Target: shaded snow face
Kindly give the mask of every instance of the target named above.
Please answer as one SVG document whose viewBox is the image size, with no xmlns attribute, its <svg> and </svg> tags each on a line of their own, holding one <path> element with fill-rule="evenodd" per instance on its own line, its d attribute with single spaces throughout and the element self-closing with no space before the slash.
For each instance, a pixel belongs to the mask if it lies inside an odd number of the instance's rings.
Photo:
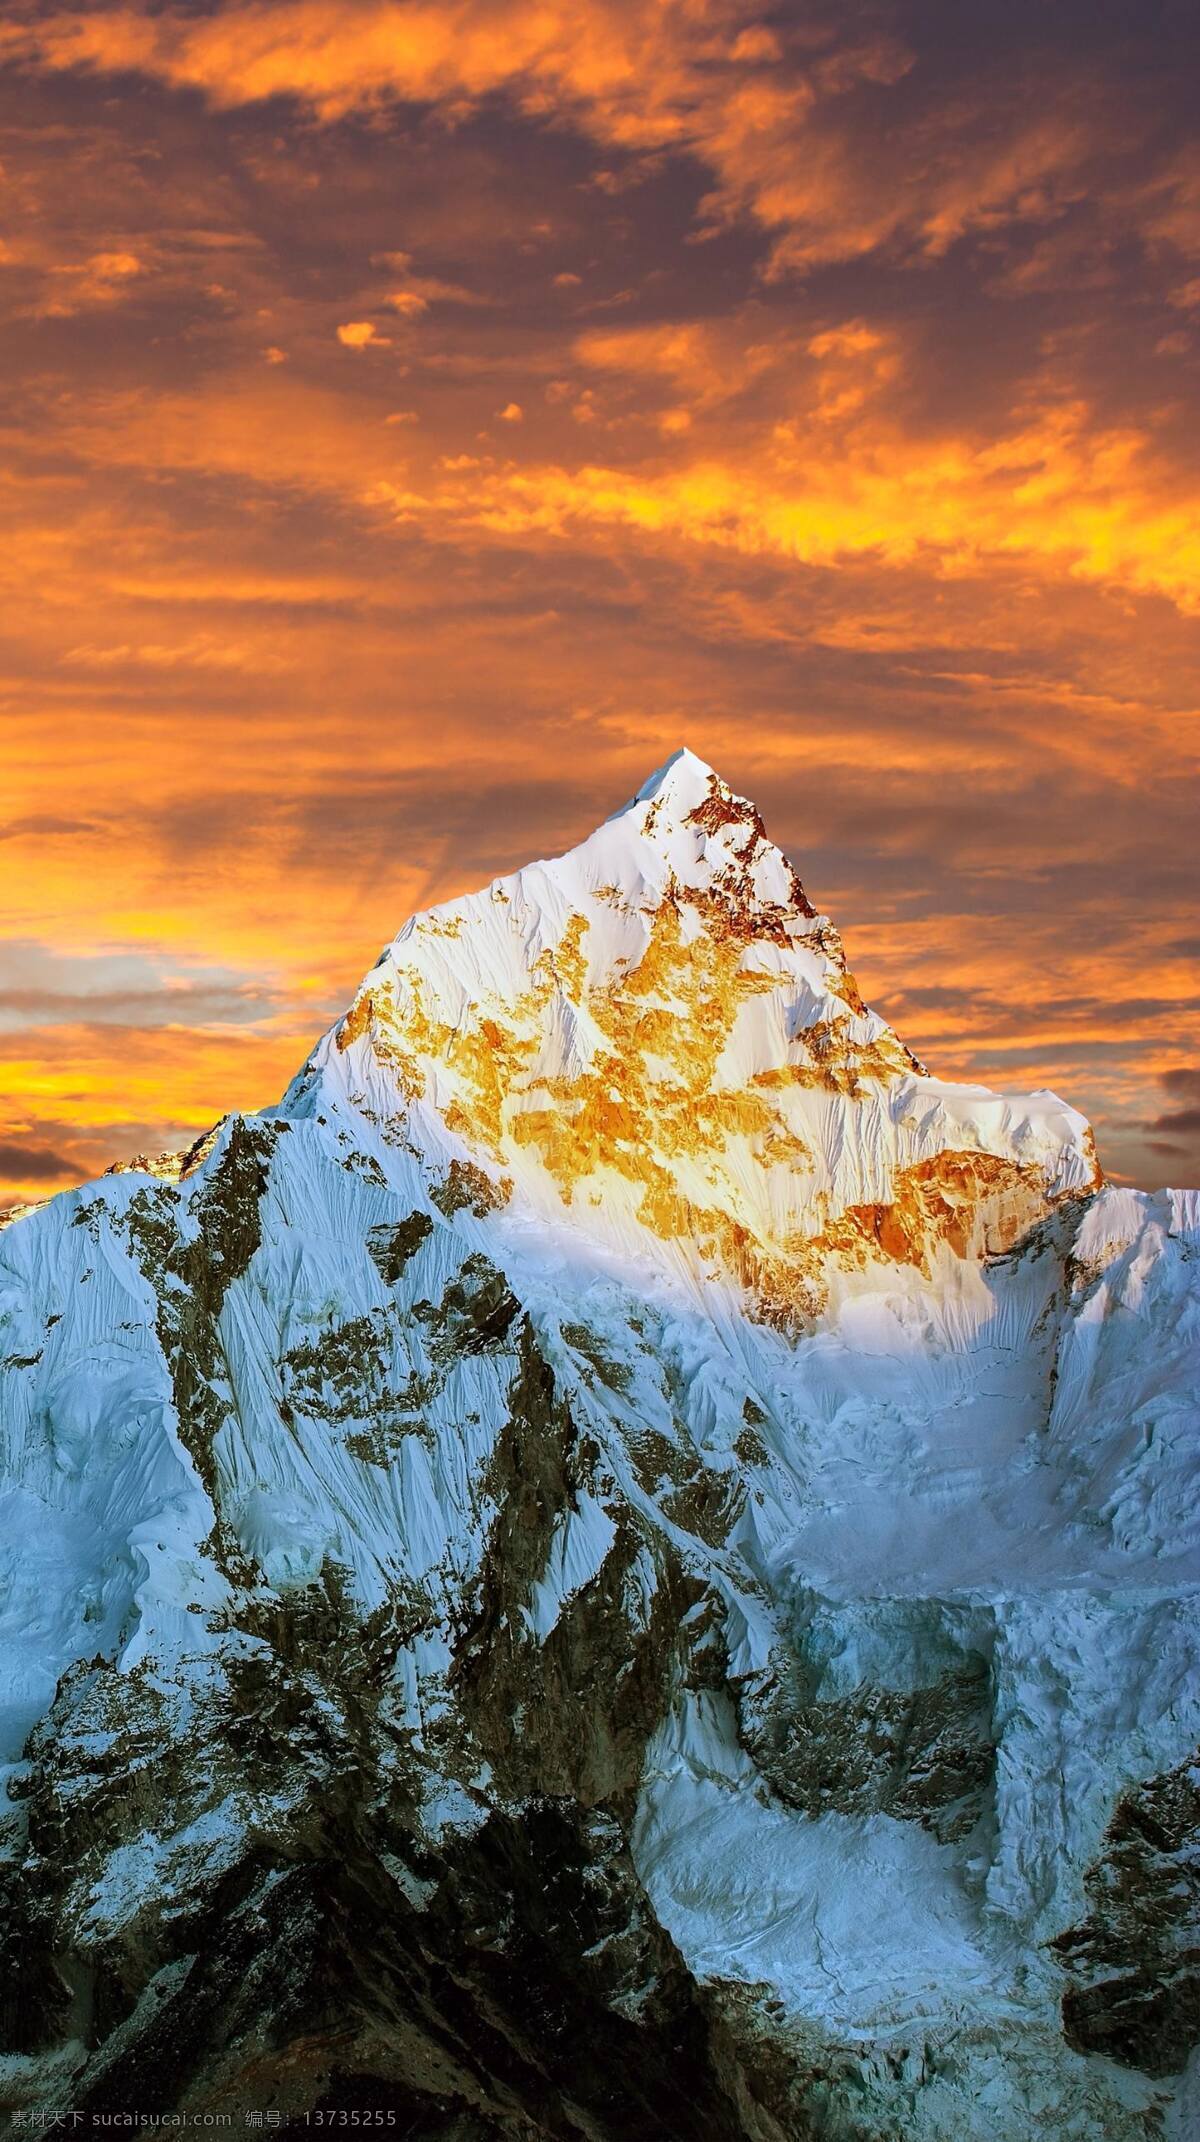
<svg viewBox="0 0 1200 2142">
<path fill-rule="evenodd" d="M 7 1763 L 8 2101 L 120 2107 L 147 2073 L 170 2105 L 399 2105 L 418 2133 L 650 2135 L 1144 2138 L 1188 2117 L 1182 2071 L 1194 2028 L 1197 1473 L 1200 1198 L 1098 1190 L 1087 1125 L 1051 1094 L 1004 1098 L 932 1079 L 859 999 L 838 941 L 746 804 L 685 753 L 579 850 L 407 924 L 274 1112 L 225 1120 L 189 1154 L 113 1175 L 0 1231 L 0 1754 Z"/>
</svg>

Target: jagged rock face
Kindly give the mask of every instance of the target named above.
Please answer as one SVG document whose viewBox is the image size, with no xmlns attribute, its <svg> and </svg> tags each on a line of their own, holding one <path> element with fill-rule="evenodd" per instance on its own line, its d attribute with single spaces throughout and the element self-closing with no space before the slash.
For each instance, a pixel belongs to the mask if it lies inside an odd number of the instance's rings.
<svg viewBox="0 0 1200 2142">
<path fill-rule="evenodd" d="M 511 2137 L 1136 2138 L 1187 2132 L 1195 1999 L 1193 1751 L 1200 1735 L 1196 1624 L 1196 1196 L 1099 1190 L 1087 1125 L 1050 1094 L 1004 1099 L 932 1079 L 858 997 L 831 924 L 815 914 L 756 814 L 685 753 L 579 850 L 407 925 L 277 1109 L 53 1201 L 0 1236 L 5 1815 L 2 2101 L 95 2109 L 388 2109 L 417 2137 Z"/>
<path fill-rule="evenodd" d="M 1120 1798 L 1105 1835 L 1103 1853 L 1084 1878 L 1090 1913 L 1085 1923 L 1059 1936 L 1055 1944 L 1074 1981 L 1064 1997 L 1064 2022 L 1072 2043 L 1082 2050 L 1136 2063 L 1155 2075 L 1169 2075 L 1183 2068 L 1200 2035 L 1200 1749 L 1191 1760 L 1169 1772 L 1143 1781 Z"/>
</svg>

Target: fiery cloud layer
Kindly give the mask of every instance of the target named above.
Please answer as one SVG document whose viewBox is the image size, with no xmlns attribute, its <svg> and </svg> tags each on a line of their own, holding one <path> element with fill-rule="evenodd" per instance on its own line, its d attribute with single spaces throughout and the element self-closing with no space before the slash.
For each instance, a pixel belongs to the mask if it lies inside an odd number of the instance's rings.
<svg viewBox="0 0 1200 2142">
<path fill-rule="evenodd" d="M 575 839 L 681 740 L 757 798 L 817 900 L 837 913 L 865 989 L 937 1070 L 1060 1089 L 1093 1114 L 1108 1170 L 1145 1182 L 1195 1177 L 1199 1158 L 1194 830 L 1200 583 L 1200 154 L 1189 100 L 1200 48 L 1189 10 L 942 6 L 758 9 L 737 0 L 584 0 L 533 7 L 506 0 L 215 0 L 188 7 L 11 5 L 3 12 L 4 576 L 0 1197 L 42 1194 L 137 1146 L 183 1142 L 225 1106 L 268 1101 L 407 910 Z"/>
</svg>

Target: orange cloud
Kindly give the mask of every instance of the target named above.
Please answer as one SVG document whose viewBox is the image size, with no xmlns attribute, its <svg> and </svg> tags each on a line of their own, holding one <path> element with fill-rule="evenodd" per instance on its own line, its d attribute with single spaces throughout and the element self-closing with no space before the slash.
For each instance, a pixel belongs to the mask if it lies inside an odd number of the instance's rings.
<svg viewBox="0 0 1200 2142">
<path fill-rule="evenodd" d="M 352 321 L 337 326 L 337 339 L 344 346 L 354 350 L 362 350 L 368 348 L 391 347 L 390 339 L 380 334 L 371 321 Z"/>
<path fill-rule="evenodd" d="M 628 379 L 662 381 L 674 396 L 682 394 L 694 408 L 707 408 L 728 400 L 768 372 L 782 368 L 793 355 L 794 346 L 789 336 L 755 336 L 753 320 L 718 321 L 684 320 L 619 329 L 590 329 L 577 336 L 573 353 L 583 366 Z"/>
<path fill-rule="evenodd" d="M 443 106 L 454 115 L 499 92 L 529 117 L 568 117 L 606 147 L 632 153 L 683 148 L 704 158 L 715 181 L 701 209 L 710 229 L 746 213 L 775 236 L 773 273 L 857 257 L 898 241 L 935 258 L 968 232 L 989 232 L 1011 221 L 1052 220 L 1103 176 L 1119 106 L 1102 116 L 1096 94 L 1041 90 L 1040 109 L 1031 113 L 1025 87 L 993 86 L 987 121 L 954 101 L 913 135 L 895 129 L 870 144 L 841 118 L 843 103 L 902 85 L 918 59 L 888 34 L 865 38 L 833 18 L 791 38 L 762 26 L 748 0 L 669 0 L 649 11 L 620 0 L 528 7 L 523 0 L 452 0 L 438 5 L 359 0 L 235 0 L 209 14 L 118 6 L 96 13 L 65 10 L 0 30 L 0 53 L 46 68 L 143 73 L 176 88 L 199 90 L 219 109 L 285 96 L 297 98 L 327 123 L 397 101 Z M 1196 231 L 1194 173 L 1189 165 L 1145 198 L 1140 211 L 1163 237 L 1190 243 Z"/>
<path fill-rule="evenodd" d="M 460 283 L 416 272 L 411 254 L 401 251 L 392 251 L 375 256 L 376 264 L 387 267 L 404 278 L 402 285 L 388 292 L 385 302 L 404 318 L 419 318 L 435 304 L 446 303 L 471 307 L 488 307 L 492 300 Z"/>
<path fill-rule="evenodd" d="M 1171 494 L 1169 473 L 1156 466 L 1151 438 L 1131 430 L 1106 432 L 1096 427 L 1086 406 L 1075 404 L 1044 411 L 992 444 L 953 435 L 917 443 L 885 425 L 829 442 L 810 424 L 787 419 L 737 461 L 716 454 L 655 469 L 586 464 L 525 466 L 487 472 L 456 491 L 404 492 L 404 510 L 476 524 L 503 537 L 534 533 L 557 537 L 603 528 L 817 565 L 866 555 L 897 569 L 927 558 L 948 576 L 985 573 L 995 560 L 1030 561 L 1045 570 L 1165 596 L 1184 610 L 1200 615 L 1200 516 L 1193 493 Z M 818 402 L 817 417 L 827 422 L 854 414 L 862 398 L 856 391 Z M 372 490 L 377 502 L 388 503 L 389 485 Z"/>
<path fill-rule="evenodd" d="M 128 293 L 135 279 L 144 273 L 144 262 L 132 252 L 121 250 L 97 251 L 78 264 L 50 264 L 42 293 L 30 309 L 37 318 L 67 318 L 79 312 L 115 304 Z"/>
</svg>

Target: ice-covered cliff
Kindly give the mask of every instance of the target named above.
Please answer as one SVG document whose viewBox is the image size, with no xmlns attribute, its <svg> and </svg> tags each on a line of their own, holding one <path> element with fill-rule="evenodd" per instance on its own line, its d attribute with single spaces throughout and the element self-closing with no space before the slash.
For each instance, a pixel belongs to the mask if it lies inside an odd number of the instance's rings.
<svg viewBox="0 0 1200 2142">
<path fill-rule="evenodd" d="M 14 2107 L 395 2110 L 415 2137 L 505 2137 L 1152 2138 L 1200 2119 L 1191 2046 L 1200 2033 L 1197 1935 L 1200 1197 L 1103 1189 L 1085 1121 L 1050 1093 L 1006 1097 L 933 1079 L 860 998 L 837 939 L 748 805 L 683 752 L 580 848 L 408 922 L 272 1112 L 228 1119 L 173 1167 L 162 1157 L 53 1200 L 0 1233 L 0 1758 L 7 1761 L 3 2101 Z"/>
</svg>

